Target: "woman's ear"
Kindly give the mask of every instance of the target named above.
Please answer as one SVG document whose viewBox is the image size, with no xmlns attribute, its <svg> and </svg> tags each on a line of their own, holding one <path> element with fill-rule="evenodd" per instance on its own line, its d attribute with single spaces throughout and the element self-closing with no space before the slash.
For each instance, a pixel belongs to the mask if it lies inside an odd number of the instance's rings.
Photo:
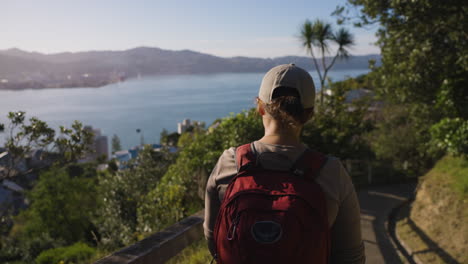
<svg viewBox="0 0 468 264">
<path fill-rule="evenodd" d="M 265 111 L 263 103 L 258 97 L 257 100 L 257 111 L 261 116 L 265 115 Z"/>
</svg>

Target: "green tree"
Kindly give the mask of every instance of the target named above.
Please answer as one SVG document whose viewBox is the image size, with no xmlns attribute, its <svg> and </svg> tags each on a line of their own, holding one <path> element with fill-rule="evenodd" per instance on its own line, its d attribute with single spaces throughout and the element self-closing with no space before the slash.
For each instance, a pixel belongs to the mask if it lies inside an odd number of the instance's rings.
<svg viewBox="0 0 468 264">
<path fill-rule="evenodd" d="M 323 94 L 328 73 L 335 63 L 338 58 L 349 58 L 349 48 L 354 45 L 354 37 L 346 28 L 341 28 L 334 32 L 331 24 L 318 19 L 312 22 L 307 20 L 301 25 L 299 38 L 306 50 L 311 56 L 320 80 L 320 103 L 323 104 Z M 336 51 L 332 52 L 330 46 L 334 44 L 338 45 Z M 326 56 L 332 54 L 333 58 L 327 63 Z M 321 62 L 317 61 L 320 59 Z"/>
<path fill-rule="evenodd" d="M 406 104 L 388 104 L 381 109 L 374 130 L 369 133 L 367 137 L 373 151 L 378 159 L 390 165 L 399 174 L 403 174 L 408 177 L 421 176 L 431 165 L 435 156 L 438 156 L 436 152 L 429 151 L 429 143 L 431 139 L 428 131 L 432 124 L 426 120 L 431 120 L 430 111 L 422 107 L 416 107 Z"/>
<path fill-rule="evenodd" d="M 122 149 L 120 139 L 115 133 L 112 138 L 112 154 L 114 154 L 116 152 L 121 150 Z"/>
<path fill-rule="evenodd" d="M 160 135 L 160 144 L 164 145 L 165 146 L 176 146 L 180 136 L 177 132 L 170 133 L 165 129 L 164 128 Z"/>
<path fill-rule="evenodd" d="M 439 0 L 430 2 L 418 1 L 405 1 L 386 8 L 385 15 L 378 16 L 380 22 L 383 26 L 378 35 L 380 45 L 382 46 L 383 66 L 380 71 L 385 94 L 401 102 L 415 102 L 430 105 L 437 111 L 448 117 L 458 116 L 468 118 L 468 92 L 466 88 L 468 84 L 468 51 L 466 44 L 468 33 L 468 21 L 465 16 L 468 8 L 466 1 L 445 1 Z M 378 15 L 372 8 L 368 13 Z"/>
<path fill-rule="evenodd" d="M 93 142 L 94 134 L 89 130 L 84 128 L 81 122 L 75 120 L 72 124 L 71 128 L 67 128 L 63 126 L 60 126 L 60 136 L 56 138 L 54 146 L 54 150 L 59 154 L 58 162 L 64 164 L 71 163 L 75 162 L 84 156 L 91 151 L 91 147 Z"/>
<path fill-rule="evenodd" d="M 468 2 L 460 0 L 442 0 L 424 1 L 348 0 L 348 4 L 337 8 L 335 12 L 340 22 L 351 23 L 359 27 L 378 25 L 377 37 L 382 56 L 382 66 L 375 69 L 373 73 L 377 93 L 386 106 L 382 117 L 376 125 L 376 129 L 371 135 L 372 145 L 377 157 L 391 161 L 397 169 L 402 169 L 406 174 L 421 175 L 446 151 L 453 154 L 467 154 L 466 140 L 468 133 L 464 126 L 468 121 L 468 64 L 468 51 L 467 47 L 468 25 L 467 13 Z"/>
<path fill-rule="evenodd" d="M 70 129 L 60 126 L 60 136 L 56 138 L 56 133 L 54 129 L 50 128 L 46 122 L 42 121 L 35 117 L 30 118 L 26 121 L 26 113 L 22 111 L 16 112 L 9 112 L 8 117 L 10 123 L 7 129 L 7 138 L 5 146 L 11 157 L 9 160 L 5 177 L 8 178 L 17 175 L 30 173 L 33 170 L 23 171 L 19 170 L 18 164 L 28 156 L 33 150 L 40 149 L 44 150 L 43 155 L 47 155 L 54 154 L 54 160 L 62 164 L 66 164 L 76 161 L 89 151 L 93 137 L 92 132 L 85 130 L 80 122 L 75 121 Z"/>
<path fill-rule="evenodd" d="M 224 150 L 234 146 L 238 146 L 258 139 L 263 136 L 263 128 L 261 119 L 256 112 L 256 108 L 252 110 L 227 117 L 215 122 L 213 126 L 206 131 L 193 132 L 190 137 L 193 139 L 185 141 L 184 147 L 180 152 L 175 163 L 170 166 L 168 170 L 154 188 L 146 195 L 145 200 L 138 211 L 139 227 L 144 233 L 149 233 L 157 231 L 165 227 L 202 208 L 203 204 L 202 199 L 207 179 L 217 160 Z"/>
<path fill-rule="evenodd" d="M 361 77 L 360 79 L 352 79 L 330 84 L 330 89 L 331 93 L 327 95 L 327 99 L 321 107 L 315 111 L 314 116 L 304 127 L 302 135 L 303 141 L 310 147 L 318 150 L 322 152 L 336 156 L 342 159 L 355 159 L 364 160 L 372 157 L 369 144 L 367 143 L 366 134 L 373 129 L 373 125 L 374 113 L 370 110 L 372 95 L 364 96 L 353 101 L 346 102 L 347 95 L 355 89 L 369 88 L 366 83 L 368 78 Z"/>
<path fill-rule="evenodd" d="M 26 120 L 25 112 L 21 111 L 9 112 L 8 116 L 7 116 L 10 122 L 7 133 L 7 139 L 5 146 L 10 155 L 9 163 L 4 177 L 8 178 L 20 173 L 18 166 L 18 163 L 22 160 L 34 149 L 46 149 L 50 147 L 54 140 L 55 135 L 55 131 L 49 127 L 46 123 L 34 117 L 30 118 L 28 123 Z"/>
<path fill-rule="evenodd" d="M 14 219 L 15 224 L 11 232 L 11 237 L 18 240 L 19 247 L 26 260 L 31 258 L 34 259 L 41 251 L 49 249 L 54 244 L 41 242 L 34 245 L 32 242 L 39 238 L 46 241 L 54 241 L 60 245 L 68 245 L 78 241 L 96 242 L 95 234 L 97 233 L 92 221 L 95 217 L 98 207 L 96 203 L 97 197 L 97 178 L 95 166 L 91 164 L 85 165 L 69 165 L 65 167 L 53 167 L 41 174 L 35 187 L 26 195 L 31 202 L 29 208 L 22 212 Z"/>
<path fill-rule="evenodd" d="M 431 127 L 430 131 L 432 138 L 432 143 L 436 148 L 444 150 L 450 154 L 455 156 L 459 156 L 457 155 L 468 157 L 468 120 L 464 120 L 460 118 L 445 118 L 435 125 Z"/>
<path fill-rule="evenodd" d="M 147 193 L 155 187 L 170 165 L 173 161 L 173 155 L 166 151 L 156 152 L 147 144 L 140 152 L 137 158 L 131 161 L 127 164 L 128 168 L 114 173 L 105 173 L 99 176 L 99 199 L 102 203 L 99 216 L 96 220 L 96 224 L 99 228 L 101 239 L 100 243 L 106 248 L 113 249 L 124 246 L 141 239 L 138 232 L 137 227 L 138 220 L 137 211 L 139 207 L 144 206 L 144 198 Z"/>
</svg>

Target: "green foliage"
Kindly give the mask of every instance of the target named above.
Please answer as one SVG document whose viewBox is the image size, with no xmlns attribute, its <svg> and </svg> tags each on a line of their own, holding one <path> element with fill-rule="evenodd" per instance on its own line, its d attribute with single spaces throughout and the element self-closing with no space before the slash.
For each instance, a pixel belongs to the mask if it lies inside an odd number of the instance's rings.
<svg viewBox="0 0 468 264">
<path fill-rule="evenodd" d="M 116 134 L 114 134 L 111 141 L 113 142 L 111 142 L 112 150 L 112 154 L 114 154 L 116 152 L 121 150 L 122 149 L 120 139 Z"/>
<path fill-rule="evenodd" d="M 60 162 L 64 164 L 74 162 L 83 157 L 83 155 L 90 151 L 90 147 L 93 141 L 93 136 L 92 131 L 84 128 L 82 124 L 78 121 L 74 121 L 71 127 L 71 129 L 60 126 L 60 137 L 57 138 L 55 143 L 60 157 L 62 157 Z"/>
<path fill-rule="evenodd" d="M 452 187 L 452 189 L 456 190 L 464 199 L 468 198 L 468 159 L 461 157 L 446 156 L 437 162 L 433 170 L 436 173 L 440 173 L 445 175 L 449 177 L 448 180 Z"/>
<path fill-rule="evenodd" d="M 174 155 L 164 151 L 160 152 L 154 152 L 151 146 L 147 145 L 140 152 L 136 159 L 131 161 L 127 164 L 128 168 L 114 173 L 105 173 L 99 176 L 99 199 L 103 205 L 100 210 L 99 216 L 96 220 L 101 236 L 101 244 L 107 248 L 117 248 L 134 242 L 140 238 L 137 228 L 138 218 L 137 212 L 138 208 L 145 206 L 145 195 L 154 188 L 166 171 L 168 167 L 173 161 Z"/>
<path fill-rule="evenodd" d="M 430 134 L 427 132 L 431 124 L 431 116 L 430 112 L 422 106 L 396 105 L 388 105 L 383 108 L 374 129 L 369 136 L 369 141 L 375 154 L 378 159 L 388 161 L 395 170 L 403 172 L 408 176 L 419 176 L 427 170 L 440 155 L 438 152 L 429 151 Z"/>
<path fill-rule="evenodd" d="M 16 112 L 9 112 L 8 117 L 10 124 L 7 132 L 8 136 L 5 147 L 12 157 L 7 167 L 6 178 L 13 176 L 19 162 L 29 153 L 34 149 L 46 148 L 53 143 L 55 135 L 55 131 L 49 127 L 46 123 L 34 117 L 30 118 L 28 123 L 26 120 L 25 112 L 21 111 Z"/>
<path fill-rule="evenodd" d="M 378 35 L 378 43 L 382 51 L 382 67 L 378 69 L 381 92 L 388 98 L 401 103 L 414 103 L 432 105 L 435 112 L 447 117 L 468 117 L 468 110 L 466 106 L 468 101 L 467 79 L 468 65 L 468 51 L 466 47 L 466 40 L 468 24 L 466 17 L 468 6 L 467 2 L 462 0 L 408 1 L 394 1 L 390 2 L 383 0 L 372 1 L 360 0 L 348 0 L 351 5 L 360 9 L 361 13 L 360 19 L 361 25 L 378 22 L 381 26 Z"/>
<path fill-rule="evenodd" d="M 21 110 L 16 112 L 9 112 L 8 117 L 10 123 L 7 130 L 7 140 L 4 146 L 11 155 L 10 162 L 7 167 L 6 178 L 11 177 L 18 173 L 17 167 L 19 162 L 25 159 L 28 154 L 33 150 L 37 149 L 41 149 L 45 150 L 44 155 L 52 153 L 56 153 L 55 159 L 60 163 L 64 164 L 73 162 L 82 157 L 85 153 L 89 151 L 93 136 L 91 131 L 84 130 L 82 124 L 77 121 L 74 122 L 71 129 L 60 127 L 61 136 L 56 138 L 56 132 L 44 122 L 35 117 L 26 120 L 26 113 Z"/>
<path fill-rule="evenodd" d="M 207 247 L 207 242 L 203 237 L 202 239 L 194 243 L 186 248 L 177 255 L 171 259 L 166 263 L 170 264 L 204 264 L 209 263 L 213 258 L 210 253 Z"/>
<path fill-rule="evenodd" d="M 403 168 L 411 174 L 418 174 L 429 168 L 440 155 L 440 149 L 456 154 L 466 151 L 466 130 L 462 124 L 468 120 L 468 77 L 468 52 L 466 41 L 468 22 L 466 16 L 468 2 L 460 0 L 444 0 L 424 1 L 348 0 L 347 8 L 339 6 L 335 12 L 341 22 L 353 22 L 358 26 L 366 26 L 378 23 L 380 27 L 377 36 L 382 55 L 382 66 L 374 70 L 373 74 L 376 91 L 388 106 L 373 135 L 373 147 L 378 157 L 391 160 L 397 168 Z M 359 16 L 353 15 L 355 10 Z M 433 136 L 432 142 L 429 134 Z"/>
<path fill-rule="evenodd" d="M 28 241 L 45 234 L 54 240 L 61 241 L 67 244 L 82 240 L 93 241 L 92 233 L 95 228 L 91 222 L 96 212 L 96 189 L 97 179 L 95 169 L 90 165 L 71 165 L 64 168 L 54 167 L 42 173 L 38 182 L 32 191 L 28 193 L 28 199 L 32 202 L 28 209 L 20 213 L 15 220 L 15 224 L 14 231 L 18 234 L 14 235 L 23 241 Z"/>
<path fill-rule="evenodd" d="M 369 148 L 364 136 L 367 133 L 372 129 L 372 114 L 368 110 L 370 97 L 364 97 L 349 103 L 345 102 L 346 96 L 352 90 L 351 87 L 359 87 L 360 82 L 364 83 L 364 80 L 355 81 L 351 79 L 346 81 L 335 83 L 331 85 L 332 94 L 327 96 L 323 106 L 317 110 L 312 120 L 306 124 L 303 130 L 303 141 L 310 147 L 329 154 L 345 159 L 365 159 L 371 156 Z"/>
<path fill-rule="evenodd" d="M 186 132 L 184 133 L 183 133 L 179 136 L 177 144 L 177 147 L 182 149 L 190 145 L 195 139 L 197 134 L 196 133 Z"/>
<path fill-rule="evenodd" d="M 18 262 L 23 263 L 29 263 L 33 262 L 36 257 L 43 251 L 51 248 L 63 246 L 65 241 L 58 240 L 51 238 L 49 234 L 42 233 L 36 236 L 21 240 L 18 239 L 18 237 L 7 237 L 3 238 L 0 242 L 0 263 L 14 263 Z"/>
<path fill-rule="evenodd" d="M 90 259 L 97 251 L 86 244 L 81 242 L 78 242 L 68 247 L 60 247 L 43 251 L 36 259 L 36 263 L 41 264 L 54 264 L 61 263 L 65 264 L 78 263 L 83 262 Z"/>
<path fill-rule="evenodd" d="M 164 145 L 165 146 L 176 146 L 180 136 L 177 132 L 170 133 L 165 129 L 164 128 L 160 135 L 160 144 Z"/>
<path fill-rule="evenodd" d="M 468 120 L 464 120 L 460 118 L 444 118 L 438 123 L 431 127 L 430 131 L 432 138 L 432 144 L 437 147 L 444 150 L 449 153 L 453 155 L 463 155 L 468 156 Z"/>
<path fill-rule="evenodd" d="M 234 146 L 238 146 L 258 139 L 263 136 L 263 127 L 261 121 L 254 108 L 252 110 L 224 118 L 216 123 L 206 132 L 194 133 L 194 137 L 191 143 L 187 140 L 176 161 L 168 170 L 156 187 L 146 196 L 146 200 L 138 211 L 140 223 L 140 229 L 146 232 L 154 232 L 163 228 L 168 225 L 173 223 L 203 207 L 202 199 L 207 179 L 217 160 L 224 150 Z"/>
</svg>

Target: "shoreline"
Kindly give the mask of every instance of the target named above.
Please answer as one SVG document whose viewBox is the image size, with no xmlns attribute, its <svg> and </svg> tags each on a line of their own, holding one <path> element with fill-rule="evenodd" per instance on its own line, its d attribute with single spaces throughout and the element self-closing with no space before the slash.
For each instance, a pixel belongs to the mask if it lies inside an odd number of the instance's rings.
<svg viewBox="0 0 468 264">
<path fill-rule="evenodd" d="M 121 80 L 117 81 L 106 81 L 100 82 L 96 84 L 86 84 L 82 85 L 74 84 L 67 85 L 49 86 L 45 85 L 41 83 L 38 83 L 38 85 L 34 87 L 24 85 L 21 83 L 11 83 L 13 87 L 3 86 L 6 84 L 0 84 L 0 91 L 18 91 L 33 90 L 54 89 L 65 89 L 86 88 L 99 88 L 112 84 L 123 82 L 127 81 L 125 80 Z M 130 78 L 133 79 L 135 78 Z"/>
<path fill-rule="evenodd" d="M 133 80 L 142 78 L 146 78 L 166 76 L 175 76 L 184 75 L 182 76 L 193 75 L 193 76 L 202 75 L 232 74 L 264 73 L 264 71 L 225 71 L 221 72 L 193 73 L 181 73 L 159 74 L 153 74 L 141 76 L 128 76 L 117 79 L 105 80 L 85 81 L 81 83 L 79 82 L 65 82 L 61 84 L 55 85 L 48 85 L 41 82 L 36 81 L 17 83 L 0 83 L 0 91 L 19 91 L 32 90 L 55 89 L 65 89 L 88 88 L 101 88 L 108 85 L 119 83 L 123 83 L 129 80 Z M 355 68 L 351 69 L 338 69 L 334 71 L 370 70 L 367 68 Z M 313 73 L 313 70 L 308 70 L 309 73 Z"/>
</svg>

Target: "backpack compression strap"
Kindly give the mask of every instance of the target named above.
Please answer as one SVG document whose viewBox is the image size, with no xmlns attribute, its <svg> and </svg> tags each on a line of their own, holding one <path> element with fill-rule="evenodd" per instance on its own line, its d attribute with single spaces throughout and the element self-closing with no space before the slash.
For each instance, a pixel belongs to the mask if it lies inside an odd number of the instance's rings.
<svg viewBox="0 0 468 264">
<path fill-rule="evenodd" d="M 243 171 L 246 168 L 252 165 L 256 164 L 256 156 L 252 149 L 252 147 L 253 143 L 249 143 L 240 146 L 236 148 L 235 154 L 235 158 L 237 170 L 239 172 Z"/>
</svg>

